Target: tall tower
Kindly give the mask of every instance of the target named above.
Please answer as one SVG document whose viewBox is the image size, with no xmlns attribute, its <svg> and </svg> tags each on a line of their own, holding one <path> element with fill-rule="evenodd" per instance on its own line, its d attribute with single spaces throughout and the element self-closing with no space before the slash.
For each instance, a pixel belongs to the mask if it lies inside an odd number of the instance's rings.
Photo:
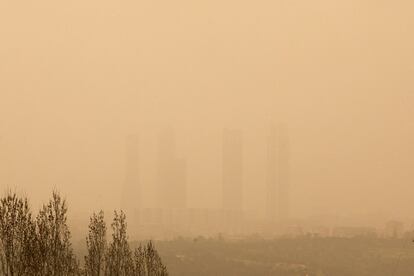
<svg viewBox="0 0 414 276">
<path fill-rule="evenodd" d="M 123 195 L 122 204 L 122 208 L 128 213 L 134 216 L 135 214 L 141 206 L 141 190 L 139 176 L 139 139 L 137 135 L 129 135 L 126 139 L 125 179 Z"/>
<path fill-rule="evenodd" d="M 286 125 L 279 125 L 278 130 L 279 134 L 278 135 L 278 189 L 278 212 L 277 216 L 280 221 L 284 221 L 289 218 L 290 204 L 290 167 L 290 146 L 289 139 L 288 130 Z"/>
<path fill-rule="evenodd" d="M 285 221 L 289 218 L 290 200 L 290 185 L 289 181 L 290 161 L 290 147 L 287 126 L 280 124 L 277 128 L 273 126 L 270 129 L 267 145 L 267 156 L 266 179 L 267 190 L 266 207 L 266 215 L 268 220 L 272 222 L 276 221 L 281 222 Z"/>
<path fill-rule="evenodd" d="M 175 178 L 173 180 L 175 192 L 172 195 L 172 208 L 183 209 L 185 209 L 187 204 L 186 192 L 187 186 L 187 167 L 186 160 L 183 158 L 177 158 L 176 156 L 174 164 L 175 166 L 175 170 L 174 174 Z"/>
<path fill-rule="evenodd" d="M 266 163 L 266 217 L 269 222 L 275 222 L 277 217 L 276 213 L 277 209 L 277 198 L 278 180 L 277 169 L 278 161 L 277 132 L 276 128 L 272 125 L 269 132 L 267 139 L 266 158 L 267 158 Z"/>
<path fill-rule="evenodd" d="M 239 130 L 231 130 L 225 129 L 223 137 L 222 160 L 222 179 L 223 183 L 222 204 L 223 210 L 228 211 L 233 211 L 242 212 L 243 196 L 242 192 L 243 186 L 243 151 L 242 132 Z"/>
<path fill-rule="evenodd" d="M 158 140 L 157 181 L 159 207 L 165 209 L 180 209 L 186 207 L 186 164 L 184 158 L 178 158 L 176 154 L 176 145 L 174 133 L 172 129 L 168 129 L 160 133 Z"/>
</svg>

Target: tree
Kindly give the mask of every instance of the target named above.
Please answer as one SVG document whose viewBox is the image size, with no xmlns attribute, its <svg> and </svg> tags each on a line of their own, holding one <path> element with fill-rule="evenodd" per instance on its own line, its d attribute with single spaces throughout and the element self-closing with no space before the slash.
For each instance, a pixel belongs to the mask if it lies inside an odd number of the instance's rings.
<svg viewBox="0 0 414 276">
<path fill-rule="evenodd" d="M 7 275 L 6 272 L 7 272 L 6 259 L 5 253 L 4 251 L 3 244 L 0 238 L 0 275 Z"/>
<path fill-rule="evenodd" d="M 141 246 L 143 245 L 139 245 L 139 247 L 134 250 L 134 275 L 139 276 L 146 276 L 147 274 L 146 264 L 145 259 L 145 252 L 143 247 Z"/>
<path fill-rule="evenodd" d="M 135 249 L 134 254 L 134 275 L 139 276 L 169 276 L 166 267 L 162 263 L 161 259 L 152 242 L 150 240 L 147 245 L 143 247 L 142 245 Z"/>
<path fill-rule="evenodd" d="M 150 240 L 145 249 L 145 262 L 147 273 L 148 276 L 168 276 L 168 273 L 165 265 L 163 265 L 161 259 L 152 242 Z"/>
<path fill-rule="evenodd" d="M 52 197 L 47 204 L 43 205 L 34 221 L 29 207 L 28 200 L 11 193 L 0 199 L 0 276 L 45 276 L 63 276 L 82 275 L 78 262 L 75 258 L 70 240 L 71 235 L 67 223 L 67 203 L 57 192 L 53 192 Z M 85 258 L 85 274 L 93 276 L 107 275 L 112 276 L 168 276 L 167 271 L 151 241 L 145 246 L 140 246 L 132 253 L 128 242 L 126 216 L 122 211 L 120 213 L 114 212 L 114 217 L 111 227 L 113 232 L 111 243 L 107 246 L 106 238 L 106 225 L 104 221 L 104 214 L 102 210 L 98 213 L 93 213 L 90 219 L 88 235 L 86 239 L 88 254 Z"/>
<path fill-rule="evenodd" d="M 0 203 L 0 267 L 4 275 L 27 275 L 31 274 L 34 263 L 34 259 L 35 225 L 33 221 L 27 198 L 20 198 L 14 193 L 9 192 L 5 197 L 1 198 Z"/>
<path fill-rule="evenodd" d="M 128 239 L 126 231 L 127 229 L 126 216 L 122 211 L 118 214 L 115 210 L 114 214 L 114 218 L 111 227 L 113 232 L 112 235 L 112 240 L 109 245 L 108 250 L 106 256 L 105 264 L 106 268 L 104 273 L 109 276 L 128 276 L 132 274 L 134 269 L 132 254 L 128 243 Z"/>
<path fill-rule="evenodd" d="M 70 232 L 67 225 L 67 207 L 66 202 L 57 192 L 53 192 L 52 197 L 48 204 L 43 206 L 37 217 L 37 231 L 39 260 L 40 274 L 43 275 L 75 275 L 78 271 L 78 264 L 74 256 L 70 240 Z"/>
<path fill-rule="evenodd" d="M 104 274 L 104 267 L 106 244 L 106 225 L 104 221 L 104 214 L 102 210 L 98 214 L 94 213 L 93 214 L 90 219 L 88 236 L 86 239 L 88 254 L 85 258 L 85 269 L 86 275 L 97 276 Z"/>
</svg>

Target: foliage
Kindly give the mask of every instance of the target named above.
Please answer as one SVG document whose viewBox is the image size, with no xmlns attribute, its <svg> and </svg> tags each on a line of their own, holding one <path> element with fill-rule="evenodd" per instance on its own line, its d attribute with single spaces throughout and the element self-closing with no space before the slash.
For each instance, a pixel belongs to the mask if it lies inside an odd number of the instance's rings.
<svg viewBox="0 0 414 276">
<path fill-rule="evenodd" d="M 134 261 L 135 275 L 140 276 L 167 276 L 168 274 L 166 266 L 162 264 L 161 259 L 152 242 L 150 241 L 146 246 L 142 247 L 142 245 L 135 249 L 134 254 Z"/>
<path fill-rule="evenodd" d="M 34 239 L 34 224 L 27 199 L 25 198 L 20 198 L 14 193 L 9 192 L 7 195 L 0 200 L 0 240 L 1 248 L 0 252 L 1 272 L 6 275 L 29 275 L 32 270 L 34 259 L 33 249 L 35 240 Z"/>
<path fill-rule="evenodd" d="M 85 258 L 85 273 L 88 275 L 95 276 L 104 275 L 104 262 L 106 246 L 106 225 L 104 221 L 104 214 L 102 210 L 98 214 L 94 213 L 93 214 L 90 219 L 89 229 L 88 236 L 86 239 L 88 254 Z"/>
<path fill-rule="evenodd" d="M 112 240 L 109 245 L 108 250 L 106 256 L 106 275 L 111 276 L 118 276 L 133 275 L 133 262 L 132 253 L 128 243 L 128 237 L 126 233 L 127 228 L 126 217 L 122 210 L 119 214 L 115 210 L 114 214 L 114 218 L 111 227 L 113 232 L 112 235 Z"/>
<path fill-rule="evenodd" d="M 77 273 L 78 267 L 77 262 L 74 256 L 70 240 L 70 232 L 67 225 L 67 205 L 65 200 L 61 198 L 59 194 L 53 191 L 52 198 L 48 204 L 43 206 L 38 215 L 36 220 L 37 226 L 38 245 L 40 261 L 40 270 L 42 275 L 73 275 Z"/>
<path fill-rule="evenodd" d="M 86 238 L 87 252 L 84 269 L 80 269 L 79 263 L 75 257 L 70 240 L 71 236 L 67 222 L 67 203 L 57 192 L 53 192 L 52 197 L 47 204 L 43 205 L 37 216 L 33 219 L 27 198 L 20 197 L 10 192 L 0 199 L 0 276 L 24 276 L 28 275 L 41 276 L 45 275 L 58 276 L 85 275 L 97 276 L 101 275 L 116 276 L 166 276 L 168 273 L 151 241 L 144 247 L 140 246 L 132 252 L 128 241 L 126 216 L 122 211 L 114 213 L 113 221 L 111 225 L 112 231 L 112 240 L 107 245 L 106 236 L 106 226 L 103 212 L 93 213 L 90 219 L 88 234 Z"/>
<path fill-rule="evenodd" d="M 134 274 L 137 276 L 143 276 L 147 275 L 145 252 L 141 244 L 134 251 Z"/>
<path fill-rule="evenodd" d="M 148 275 L 160 276 L 164 276 L 168 275 L 166 268 L 163 264 L 162 265 L 161 259 L 154 247 L 152 242 L 150 241 L 147 245 L 145 252 L 145 262 L 147 270 Z"/>
</svg>

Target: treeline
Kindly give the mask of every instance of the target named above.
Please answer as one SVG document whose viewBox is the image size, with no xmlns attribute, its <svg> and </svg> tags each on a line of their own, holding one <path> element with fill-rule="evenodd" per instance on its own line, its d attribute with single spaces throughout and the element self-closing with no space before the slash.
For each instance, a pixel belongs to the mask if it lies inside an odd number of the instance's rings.
<svg viewBox="0 0 414 276">
<path fill-rule="evenodd" d="M 126 216 L 122 211 L 114 213 L 114 217 L 110 226 L 112 231 L 111 239 L 107 241 L 107 229 L 103 211 L 93 213 L 90 219 L 88 234 L 86 238 L 87 255 L 82 266 L 75 256 L 70 239 L 71 235 L 67 223 L 67 203 L 57 192 L 53 192 L 52 197 L 47 204 L 43 205 L 36 217 L 32 213 L 27 199 L 10 192 L 0 199 L 0 275 L 15 276 L 29 275 L 34 276 L 50 275 L 55 276 L 77 275 L 100 276 L 164 276 L 168 275 L 167 269 L 162 263 L 161 259 L 152 242 L 140 246 L 132 250 L 128 241 Z"/>
</svg>

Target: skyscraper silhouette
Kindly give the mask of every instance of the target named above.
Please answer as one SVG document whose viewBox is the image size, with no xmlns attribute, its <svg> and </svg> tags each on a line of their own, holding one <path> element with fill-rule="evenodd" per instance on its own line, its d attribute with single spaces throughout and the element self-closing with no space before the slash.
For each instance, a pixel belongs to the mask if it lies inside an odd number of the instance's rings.
<svg viewBox="0 0 414 276">
<path fill-rule="evenodd" d="M 223 209 L 227 211 L 234 211 L 241 212 L 243 203 L 243 191 L 242 193 L 243 185 L 243 151 L 242 132 L 239 130 L 231 130 L 225 129 L 223 137 L 222 160 L 222 179 L 223 183 L 222 204 Z"/>
<path fill-rule="evenodd" d="M 137 135 L 129 135 L 126 139 L 125 179 L 123 195 L 122 204 L 122 208 L 133 216 L 140 207 L 141 201 L 141 190 L 139 176 L 139 139 Z"/>
<path fill-rule="evenodd" d="M 187 167 L 186 160 L 183 158 L 178 158 L 176 157 L 174 161 L 175 170 L 174 173 L 174 178 L 172 182 L 174 186 L 174 193 L 172 194 L 171 203 L 172 208 L 174 208 L 183 209 L 187 207 L 186 204 L 187 200 L 186 196 L 187 182 Z"/>
<path fill-rule="evenodd" d="M 280 221 L 284 221 L 289 218 L 290 206 L 290 146 L 289 139 L 288 130 L 286 125 L 281 124 L 278 128 L 278 170 L 278 180 L 278 209 L 277 216 Z"/>
<path fill-rule="evenodd" d="M 277 174 L 278 157 L 277 136 L 277 131 L 275 127 L 271 126 L 267 140 L 266 156 L 267 160 L 266 165 L 266 216 L 269 222 L 276 222 L 277 200 L 277 185 L 278 181 Z"/>
<path fill-rule="evenodd" d="M 172 129 L 168 129 L 161 132 L 158 139 L 157 179 L 158 199 L 159 207 L 165 209 L 178 209 L 186 207 L 186 164 L 184 158 L 178 158 L 176 154 L 176 145 L 174 133 Z"/>
<path fill-rule="evenodd" d="M 289 141 L 287 128 L 284 124 L 277 127 L 271 126 L 267 143 L 267 155 L 266 178 L 267 193 L 266 196 L 266 217 L 271 222 L 282 222 L 289 218 L 290 198 L 289 169 L 290 171 L 290 154 Z"/>
</svg>

